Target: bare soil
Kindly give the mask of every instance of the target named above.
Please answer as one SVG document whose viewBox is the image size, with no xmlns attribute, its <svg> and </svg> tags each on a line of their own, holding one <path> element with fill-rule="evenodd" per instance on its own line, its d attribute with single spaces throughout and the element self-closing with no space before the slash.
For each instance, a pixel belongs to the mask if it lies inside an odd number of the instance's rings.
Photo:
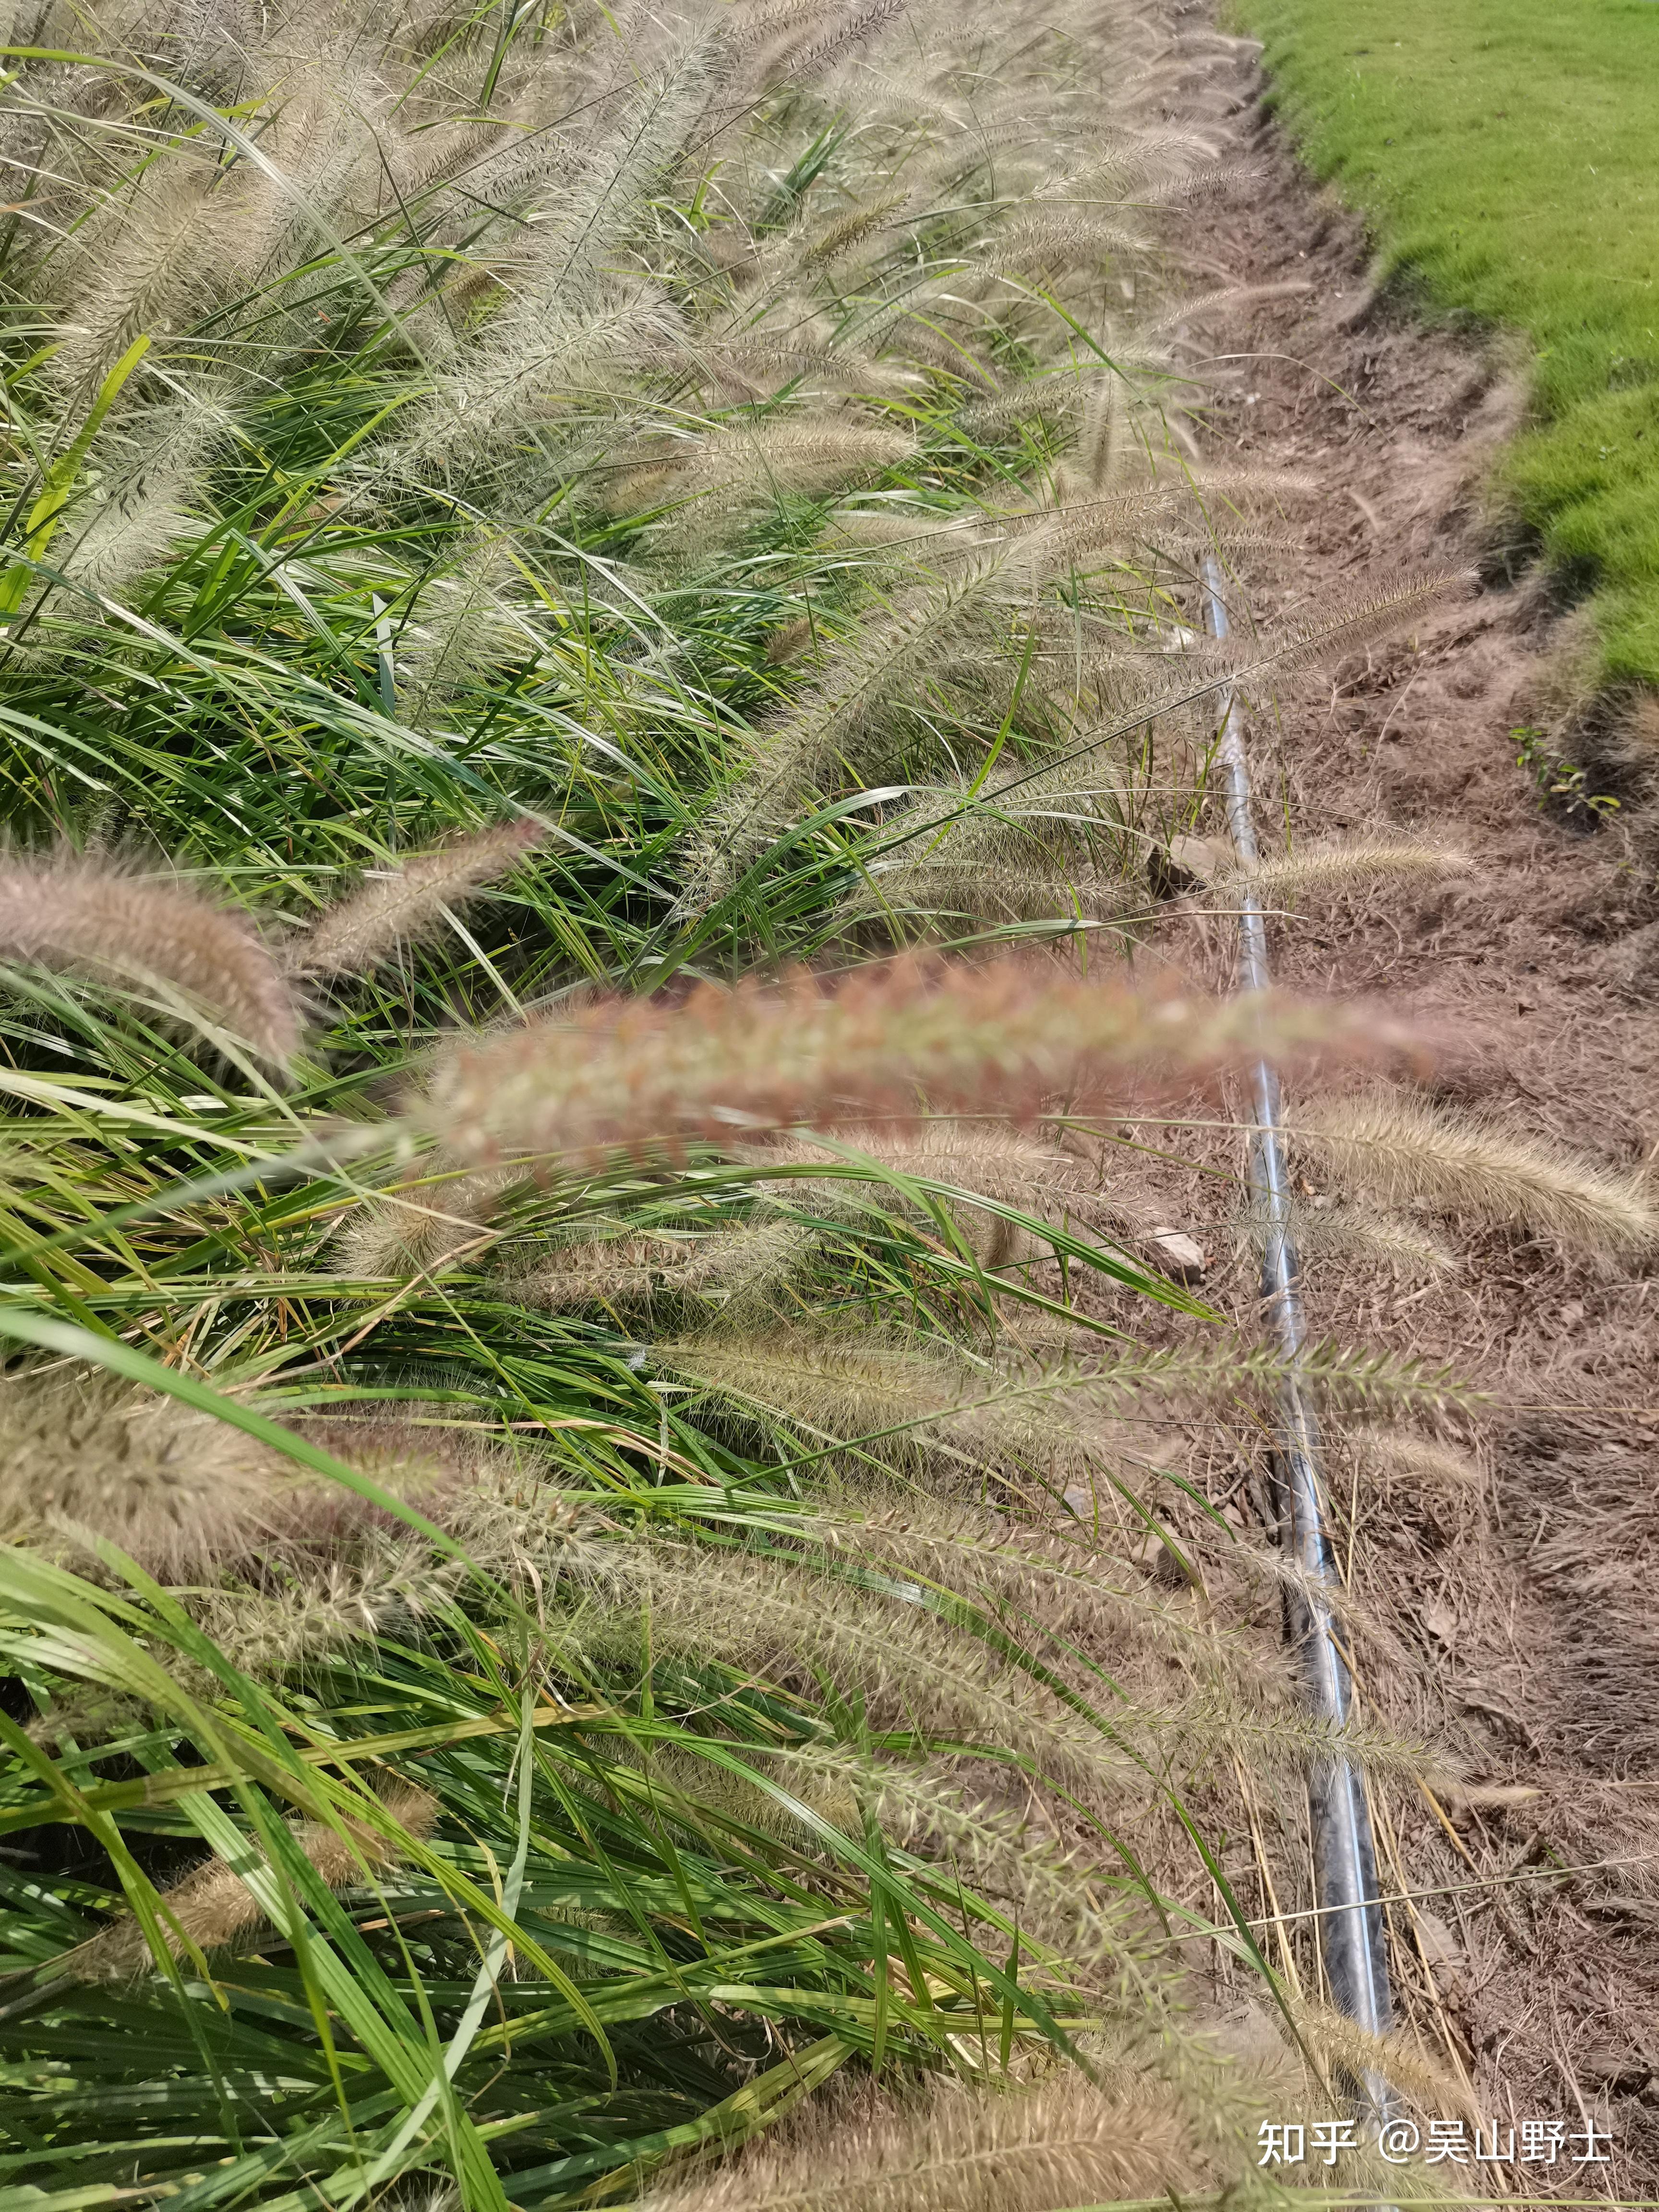
<svg viewBox="0 0 1659 2212">
<path fill-rule="evenodd" d="M 1475 566 L 1481 586 L 1405 639 L 1358 657 L 1328 683 L 1258 713 L 1252 742 L 1261 817 L 1304 841 L 1389 828 L 1443 842 L 1470 855 L 1468 874 L 1429 896 L 1373 891 L 1303 908 L 1275 929 L 1275 973 L 1309 992 L 1380 994 L 1446 1042 L 1432 1086 L 1448 1098 L 1626 1170 L 1659 1149 L 1659 850 L 1639 772 L 1642 710 L 1606 702 L 1579 715 L 1567 677 L 1577 617 L 1486 489 L 1496 451 L 1521 416 L 1512 349 L 1433 325 L 1405 299 L 1370 287 L 1363 228 L 1296 165 L 1242 70 L 1233 128 L 1261 171 L 1203 214 L 1201 281 L 1312 289 L 1257 301 L 1207 325 L 1208 453 L 1311 475 L 1322 488 L 1253 603 L 1259 617 L 1438 563 Z M 1509 2186 L 1576 2195 L 1659 2193 L 1659 1386 L 1650 1351 L 1659 1273 L 1593 1266 L 1514 1235 L 1463 1236 L 1457 1275 L 1430 1286 L 1314 1253 L 1307 1287 L 1316 1329 L 1450 1361 L 1494 1396 L 1476 1441 L 1482 1478 L 1473 1488 L 1354 1473 L 1340 1540 L 1352 1561 L 1358 1665 L 1373 1716 L 1432 1735 L 1474 1788 L 1422 1796 L 1384 1815 L 1384 1885 L 1441 1893 L 1390 1909 L 1396 1982 L 1409 2022 L 1442 2065 L 1465 2072 L 1488 2119 L 1557 2118 L 1611 2130 L 1614 2163 L 1589 2172 L 1517 2167 Z M 1489 2190 L 1500 2170 L 1487 2166 L 1450 2185 Z M 1547 732 L 1519 766 L 1527 727 Z"/>
</svg>

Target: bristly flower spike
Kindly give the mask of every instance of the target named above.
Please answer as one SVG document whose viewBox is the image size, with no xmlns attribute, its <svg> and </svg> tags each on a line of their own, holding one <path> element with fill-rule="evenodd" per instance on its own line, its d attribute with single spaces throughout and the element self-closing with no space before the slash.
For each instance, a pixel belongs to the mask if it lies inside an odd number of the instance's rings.
<svg viewBox="0 0 1659 2212">
<path fill-rule="evenodd" d="M 411 858 L 392 871 L 374 876 L 356 893 L 324 912 L 307 933 L 284 947 L 284 965 L 295 974 L 363 974 L 408 945 L 423 941 L 441 931 L 447 908 L 470 898 L 516 867 L 545 836 L 538 823 L 525 818 L 452 839 L 429 854 Z"/>
<path fill-rule="evenodd" d="M 1251 1049 L 1282 1052 L 1314 1042 L 1353 1051 L 1404 1041 L 1376 1017 L 1352 1009 L 1156 999 L 1012 960 L 954 974 L 907 962 L 854 977 L 832 996 L 808 975 L 775 987 L 702 988 L 678 1009 L 641 1001 L 599 1005 L 567 1023 L 540 1023 L 454 1054 L 410 1116 L 413 1125 L 441 1135 L 456 1158 L 487 1164 L 504 1153 L 588 1155 L 604 1148 L 666 1143 L 883 1112 L 915 1119 L 923 1093 L 938 1109 L 976 1108 L 1023 1119 L 1054 1097 L 1119 1106 L 1138 1085 L 1201 1075 Z"/>
<path fill-rule="evenodd" d="M 266 1060 L 280 1066 L 290 1060 L 300 1042 L 296 1001 L 273 958 L 249 922 L 174 884 L 139 877 L 101 862 L 70 856 L 37 861 L 12 855 L 0 860 L 0 959 L 82 975 L 159 983 L 174 997 L 203 1007 Z"/>
</svg>

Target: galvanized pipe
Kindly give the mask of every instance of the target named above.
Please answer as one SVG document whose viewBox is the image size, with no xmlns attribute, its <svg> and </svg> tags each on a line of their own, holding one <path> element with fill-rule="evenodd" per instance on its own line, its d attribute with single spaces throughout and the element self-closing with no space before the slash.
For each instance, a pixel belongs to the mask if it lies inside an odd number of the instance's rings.
<svg viewBox="0 0 1659 2212">
<path fill-rule="evenodd" d="M 1264 1315 L 1286 1358 L 1276 1459 L 1282 1542 L 1298 1572 L 1290 1623 L 1310 1701 L 1317 1717 L 1339 1727 L 1347 1723 L 1352 1687 L 1336 1623 L 1342 1584 L 1328 1536 L 1316 1417 L 1295 1371 L 1306 1339 L 1282 1126 L 1280 1087 L 1275 1071 L 1262 1060 L 1252 1071 L 1254 1121 L 1249 1172 L 1253 1205 L 1263 1224 L 1261 1291 Z M 1326 1980 L 1334 2005 L 1364 2028 L 1377 2033 L 1390 2025 L 1391 2002 L 1370 1810 L 1361 1778 L 1346 1757 L 1316 1759 L 1309 1778 L 1318 1928 Z M 1242 703 L 1231 691 L 1216 757 L 1230 836 L 1238 857 L 1248 867 L 1260 857 L 1253 822 Z M 1247 885 L 1240 896 L 1238 974 L 1243 989 L 1264 991 L 1271 982 L 1263 908 Z M 1218 640 L 1228 635 L 1229 625 L 1217 563 L 1203 565 L 1206 619 Z M 1369 2075 L 1358 2085 L 1380 2120 L 1389 2114 L 1387 2084 Z"/>
</svg>

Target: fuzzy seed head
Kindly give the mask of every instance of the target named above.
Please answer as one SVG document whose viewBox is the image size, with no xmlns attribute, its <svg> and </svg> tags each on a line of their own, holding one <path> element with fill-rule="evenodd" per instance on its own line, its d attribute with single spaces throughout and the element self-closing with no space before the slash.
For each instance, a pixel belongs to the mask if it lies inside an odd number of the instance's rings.
<svg viewBox="0 0 1659 2212">
<path fill-rule="evenodd" d="M 913 1118 L 922 1092 L 939 1108 L 994 1109 L 1015 1120 L 1031 1115 L 1048 1097 L 1119 1105 L 1138 1083 L 1212 1069 L 1237 1055 L 1254 1035 L 1271 1052 L 1316 1038 L 1352 1048 L 1377 1030 L 1363 1018 L 1331 1010 L 1152 1000 L 1102 981 L 1067 979 L 1012 961 L 946 975 L 909 963 L 856 975 L 832 997 L 805 975 L 772 989 L 748 983 L 729 992 L 705 985 L 678 1009 L 648 1002 L 598 1006 L 564 1024 L 538 1024 L 453 1054 L 412 1115 L 416 1124 L 440 1133 L 456 1158 L 489 1164 L 506 1152 L 588 1155 L 610 1146 L 641 1146 L 883 1111 Z"/>
<path fill-rule="evenodd" d="M 490 1219 L 522 1176 L 509 1169 L 494 1168 L 435 1180 L 429 1185 L 368 1202 L 353 1211 L 337 1233 L 330 1256 L 331 1272 L 348 1279 L 392 1278 L 405 1280 L 464 1258 L 475 1259 L 489 1246 Z"/>
<path fill-rule="evenodd" d="M 1659 1210 L 1644 1178 L 1603 1170 L 1554 1143 L 1460 1116 L 1404 1093 L 1378 1091 L 1312 1106 L 1298 1115 L 1295 1135 L 1347 1186 L 1394 1206 L 1422 1204 L 1452 1216 L 1542 1236 L 1577 1249 L 1612 1255 L 1632 1255 L 1651 1248 L 1659 1235 Z"/>
<path fill-rule="evenodd" d="M 720 1309 L 729 1316 L 781 1292 L 812 1250 L 812 1233 L 790 1224 L 775 1223 L 696 1237 L 627 1235 L 565 1248 L 526 1273 L 502 1278 L 497 1287 L 502 1295 L 532 1310 L 556 1313 L 594 1309 L 645 1315 L 657 1309 Z"/>
<path fill-rule="evenodd" d="M 898 1175 L 948 1186 L 1042 1219 L 1094 1227 L 1121 1221 L 1133 1209 L 1102 1187 L 1093 1166 L 1012 1129 L 933 1120 L 913 1127 L 855 1127 L 835 1131 L 836 1143 Z M 812 1176 L 833 1155 L 806 1140 L 782 1139 L 751 1149 L 747 1154 L 757 1168 L 797 1165 L 805 1171 L 798 1178 L 768 1178 L 758 1186 L 763 1196 L 801 1204 L 833 1219 L 874 1205 L 904 1211 L 907 1204 L 892 1184 Z M 998 1267 L 1029 1256 L 1025 1231 L 1000 1216 L 965 1206 L 957 1208 L 957 1225 L 985 1266 Z"/>
<path fill-rule="evenodd" d="M 98 1371 L 81 1370 L 0 1377 L 0 1522 L 7 1539 L 68 1540 L 77 1548 L 80 1531 L 108 1539 L 164 1583 L 192 1578 L 250 1552 L 270 1527 L 284 1480 L 276 1456 L 234 1428 Z"/>
<path fill-rule="evenodd" d="M 217 1857 L 210 1859 L 160 1895 L 160 1916 L 164 1936 L 175 1959 L 184 1954 L 187 1942 L 206 1954 L 223 1951 L 265 1923 L 265 1914 L 256 1896 L 231 1868 Z M 324 1884 L 337 1891 L 373 1877 L 374 1869 L 397 1863 L 400 1841 L 361 1822 L 347 1821 L 344 1833 L 325 1824 L 307 1822 L 295 1826 L 295 1840 Z M 89 1983 L 133 1980 L 152 1963 L 152 1955 L 138 1922 L 126 1916 L 71 1955 L 76 1974 Z M 401 1786 L 382 1800 L 386 1818 L 408 1836 L 420 1838 L 431 1830 L 441 1811 L 437 1800 L 424 1790 Z"/>
<path fill-rule="evenodd" d="M 1351 1431 L 1342 1442 L 1363 1473 L 1386 1490 L 1398 1486 L 1412 1492 L 1464 1503 L 1479 1492 L 1483 1480 L 1479 1461 L 1439 1439 L 1406 1429 L 1365 1426 Z"/>
<path fill-rule="evenodd" d="M 985 556 L 958 576 L 908 597 L 890 614 L 872 621 L 830 650 L 813 680 L 787 709 L 751 735 L 739 777 L 714 808 L 692 858 L 692 880 L 683 902 L 688 910 L 700 909 L 721 894 L 734 865 L 745 861 L 788 823 L 794 805 L 806 793 L 890 758 L 892 728 L 903 722 L 911 702 L 987 606 L 1002 570 L 1000 556 Z"/>
<path fill-rule="evenodd" d="M 856 2108 L 799 2125 L 778 2140 L 770 2138 L 708 2179 L 654 2191 L 642 2201 L 639 2212 L 1058 2212 L 1058 2208 L 1163 2197 L 1198 2187 L 1202 2169 L 1173 2091 L 1153 2078 L 1109 2081 L 1103 2087 L 1071 2073 L 1035 2089 L 998 2094 L 954 2087 L 934 2089 L 920 2109 L 870 2095 Z"/>
<path fill-rule="evenodd" d="M 1212 889 L 1222 895 L 1250 891 L 1261 900 L 1304 893 L 1340 893 L 1382 880 L 1434 882 L 1470 873 L 1473 866 L 1467 856 L 1451 848 L 1402 841 L 1377 841 L 1310 848 L 1262 860 L 1251 866 L 1224 871 L 1211 878 Z"/>
<path fill-rule="evenodd" d="M 247 921 L 177 885 L 125 873 L 107 865 L 70 857 L 33 862 L 14 855 L 0 860 L 0 959 L 74 974 L 160 986 L 171 999 L 195 1006 L 274 1065 L 286 1064 L 298 1046 L 301 1029 L 295 1000 L 268 951 Z"/>
<path fill-rule="evenodd" d="M 412 944 L 427 940 L 441 931 L 448 908 L 470 899 L 518 866 L 545 835 L 539 824 L 524 818 L 452 839 L 436 849 L 370 878 L 358 891 L 325 911 L 303 938 L 286 948 L 285 965 L 295 974 L 363 974 Z"/>
<path fill-rule="evenodd" d="M 1252 659 L 1266 662 L 1278 677 L 1326 664 L 1397 633 L 1467 592 L 1474 579 L 1469 570 L 1440 571 L 1396 580 L 1379 589 L 1362 583 L 1326 602 L 1316 613 L 1291 622 L 1263 640 L 1261 649 L 1247 648 Z"/>
<path fill-rule="evenodd" d="M 930 1477 L 949 1486 L 971 1486 L 985 1469 L 1036 1465 L 1050 1474 L 1086 1474 L 1093 1441 L 1086 1421 L 1073 1421 L 1056 1390 L 1026 1391 L 1006 1375 L 986 1372 L 941 1346 L 925 1347 L 783 1328 L 774 1323 L 765 1334 L 725 1333 L 659 1341 L 655 1354 L 669 1371 L 699 1383 L 742 1422 L 760 1416 L 792 1425 L 813 1451 L 830 1448 L 836 1463 L 890 1468 L 907 1475 Z"/>
</svg>

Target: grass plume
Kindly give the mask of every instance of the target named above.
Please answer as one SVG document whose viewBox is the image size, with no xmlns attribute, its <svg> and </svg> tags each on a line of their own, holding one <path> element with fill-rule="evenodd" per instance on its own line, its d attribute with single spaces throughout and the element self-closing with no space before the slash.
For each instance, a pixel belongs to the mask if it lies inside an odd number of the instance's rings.
<svg viewBox="0 0 1659 2212">
<path fill-rule="evenodd" d="M 35 860 L 14 853 L 0 860 L 0 958 L 86 976 L 161 986 L 183 1008 L 198 1007 L 265 1059 L 279 1066 L 291 1059 L 301 1037 L 297 1006 L 279 968 L 252 926 L 239 915 L 208 902 L 179 884 L 138 877 L 99 860 L 67 855 Z"/>
<path fill-rule="evenodd" d="M 0 1378 L 0 1522 L 7 1539 L 64 1543 L 77 1550 L 85 1534 L 106 1538 L 165 1581 L 185 1579 L 248 1552 L 270 1528 L 283 1477 L 273 1454 L 221 1422 L 93 1371 L 71 1369 L 58 1372 L 17 1374 Z"/>
<path fill-rule="evenodd" d="M 395 1277 L 405 1280 L 420 1272 L 437 1270 L 454 1258 L 482 1253 L 492 1240 L 491 1221 L 514 1186 L 523 1184 L 523 1176 L 512 1169 L 483 1169 L 465 1174 L 442 1173 L 441 1158 L 428 1163 L 433 1174 L 413 1189 L 369 1200 L 352 1210 L 339 1230 L 331 1256 L 333 1271 L 344 1278 Z"/>
<path fill-rule="evenodd" d="M 1255 644 L 1243 644 L 1238 648 L 1248 662 L 1268 665 L 1278 676 L 1289 675 L 1364 649 L 1367 645 L 1395 635 L 1455 597 L 1467 592 L 1475 580 L 1469 570 L 1439 570 L 1395 580 L 1382 587 L 1362 582 L 1334 597 L 1315 612 L 1289 619 Z"/>
<path fill-rule="evenodd" d="M 489 1162 L 506 1152 L 583 1157 L 607 1146 L 641 1146 L 879 1110 L 915 1115 L 921 1092 L 938 1108 L 989 1109 L 1018 1120 L 1063 1095 L 1076 1105 L 1121 1103 L 1137 1080 L 1212 1071 L 1252 1044 L 1282 1052 L 1310 1041 L 1353 1047 L 1379 1035 L 1375 1024 L 1331 1010 L 1252 1007 L 1144 998 L 1124 988 L 1054 977 L 1011 960 L 949 978 L 909 965 L 854 976 L 832 995 L 808 975 L 774 987 L 702 988 L 682 1006 L 601 1005 L 567 1024 L 538 1025 L 455 1052 L 410 1116 L 464 1159 Z"/>
<path fill-rule="evenodd" d="M 1304 894 L 1340 894 L 1378 882 L 1443 881 L 1471 872 L 1468 856 L 1450 848 L 1403 841 L 1377 840 L 1304 848 L 1291 854 L 1267 857 L 1251 866 L 1220 871 L 1210 878 L 1212 890 L 1224 896 L 1247 891 L 1268 901 Z"/>
<path fill-rule="evenodd" d="M 813 1249 L 812 1233 L 786 1222 L 696 1236 L 628 1235 L 563 1247 L 531 1268 L 499 1278 L 499 1289 L 513 1301 L 550 1314 L 598 1310 L 642 1317 L 656 1310 L 719 1310 L 730 1319 L 776 1298 Z"/>
<path fill-rule="evenodd" d="M 797 2129 L 711 2179 L 657 2190 L 642 2200 L 641 2212 L 1061 2212 L 1064 2207 L 1153 2197 L 1201 2186 L 1204 2167 L 1174 2096 L 1153 2077 L 1112 2078 L 1099 2085 L 1076 2077 L 982 2099 L 940 2087 L 918 2108 L 868 2094 L 859 2106 Z"/>
<path fill-rule="evenodd" d="M 957 576 L 913 594 L 890 614 L 869 623 L 828 655 L 809 686 L 785 713 L 753 735 L 740 774 L 698 837 L 693 855 L 693 887 L 686 895 L 688 908 L 708 904 L 729 884 L 733 866 L 745 862 L 787 823 L 796 800 L 845 767 L 856 775 L 878 757 L 871 749 L 883 740 L 890 719 L 899 716 L 990 597 L 1000 578 L 1001 562 L 993 556 L 982 557 Z"/>
<path fill-rule="evenodd" d="M 796 1427 L 810 1453 L 828 1449 L 836 1461 L 939 1476 L 952 1486 L 970 1487 L 987 1468 L 1013 1469 L 1028 1462 L 1048 1472 L 1087 1470 L 1089 1437 L 1047 1393 L 1036 1399 L 939 1346 L 921 1346 L 781 1329 L 775 1325 L 767 1334 L 665 1340 L 654 1352 L 668 1372 L 696 1382 L 738 1413 Z"/>
<path fill-rule="evenodd" d="M 159 1895 L 155 1901 L 164 1937 L 175 1959 L 191 1948 L 210 1955 L 244 1943 L 269 1920 L 265 1909 L 237 1870 L 215 1856 Z M 315 1821 L 295 1825 L 293 1840 L 319 1880 L 332 1890 L 373 1880 L 375 1870 L 394 1864 L 400 1855 L 398 1831 L 419 1838 L 434 1825 L 440 1809 L 436 1799 L 422 1790 L 399 1787 L 381 1801 L 389 1834 L 379 1826 L 347 1820 L 338 1828 Z M 136 1917 L 119 1921 L 70 1956 L 76 1976 L 88 1981 L 129 1981 L 154 1964 L 149 1945 Z"/>
<path fill-rule="evenodd" d="M 284 948 L 286 967 L 298 974 L 362 974 L 442 929 L 449 908 L 471 898 L 521 864 L 545 834 L 535 822 L 520 820 L 452 838 L 429 854 L 415 856 L 372 878 L 356 893 L 325 911 L 303 935 Z"/>
<path fill-rule="evenodd" d="M 1418 1204 L 1476 1224 L 1504 1227 L 1593 1252 L 1633 1255 L 1651 1248 L 1659 1232 L 1659 1217 L 1644 1178 L 1601 1169 L 1559 1145 L 1460 1116 L 1402 1092 L 1376 1091 L 1301 1109 L 1293 1131 L 1297 1143 L 1320 1158 L 1340 1182 L 1391 1206 Z"/>
<path fill-rule="evenodd" d="M 762 1170 L 793 1165 L 802 1171 L 798 1178 L 768 1176 L 760 1187 L 763 1195 L 805 1205 L 833 1218 L 854 1212 L 907 1202 L 879 1171 L 960 1190 L 969 1202 L 955 1210 L 969 1243 L 988 1266 L 999 1267 L 1025 1255 L 1028 1242 L 1019 1224 L 972 1206 L 975 1197 L 1043 1219 L 1097 1230 L 1133 1218 L 1138 1210 L 1103 1187 L 1092 1164 L 1046 1145 L 1030 1134 L 994 1125 L 937 1120 L 905 1127 L 855 1127 L 835 1130 L 836 1152 L 799 1139 L 781 1139 L 754 1148 L 748 1157 Z M 843 1150 L 873 1163 L 875 1175 L 869 1183 L 811 1175 L 811 1170 L 840 1159 Z"/>
</svg>

